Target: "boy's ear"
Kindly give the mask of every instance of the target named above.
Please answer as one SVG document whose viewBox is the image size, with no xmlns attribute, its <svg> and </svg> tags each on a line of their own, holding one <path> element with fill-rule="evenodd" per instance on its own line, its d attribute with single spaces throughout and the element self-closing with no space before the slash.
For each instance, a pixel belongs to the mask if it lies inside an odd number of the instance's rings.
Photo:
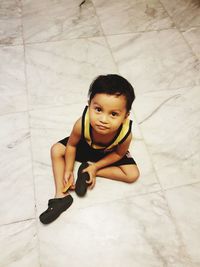
<svg viewBox="0 0 200 267">
<path fill-rule="evenodd" d="M 125 116 L 125 120 L 130 114 L 130 112 L 127 112 Z"/>
<path fill-rule="evenodd" d="M 124 121 L 127 119 L 130 114 L 130 112 L 127 112 L 125 116 Z"/>
</svg>

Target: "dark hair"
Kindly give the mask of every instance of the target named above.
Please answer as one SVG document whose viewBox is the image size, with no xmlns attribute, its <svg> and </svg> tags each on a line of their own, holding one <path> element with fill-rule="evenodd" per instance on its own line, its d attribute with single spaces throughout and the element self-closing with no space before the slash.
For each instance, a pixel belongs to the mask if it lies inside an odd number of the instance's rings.
<svg viewBox="0 0 200 267">
<path fill-rule="evenodd" d="M 135 95 L 134 90 L 132 86 L 126 79 L 119 75 L 115 74 L 109 74 L 107 75 L 101 75 L 99 76 L 91 83 L 88 94 L 89 100 L 89 104 L 96 94 L 100 94 L 102 93 L 112 95 L 117 95 L 117 96 L 121 95 L 125 96 L 126 100 L 126 108 L 128 113 L 131 109 L 132 104 L 135 98 Z"/>
</svg>

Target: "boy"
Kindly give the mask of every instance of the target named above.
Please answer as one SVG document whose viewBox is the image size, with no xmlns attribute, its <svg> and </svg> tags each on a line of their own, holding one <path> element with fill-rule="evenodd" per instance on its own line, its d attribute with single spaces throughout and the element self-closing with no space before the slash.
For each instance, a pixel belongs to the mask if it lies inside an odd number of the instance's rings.
<svg viewBox="0 0 200 267">
<path fill-rule="evenodd" d="M 132 121 L 128 118 L 132 103 L 135 98 L 134 90 L 130 83 L 120 75 L 112 74 L 107 75 L 101 75 L 96 78 L 91 85 L 88 93 L 89 97 L 88 106 L 85 107 L 82 117 L 77 120 L 69 137 L 65 138 L 52 146 L 51 151 L 52 164 L 56 191 L 54 199 L 50 199 L 48 205 L 48 209 L 39 216 L 42 223 L 47 224 L 53 221 L 65 210 L 70 207 L 73 200 L 67 189 L 74 189 L 79 196 L 85 196 L 88 185 L 91 190 L 95 186 L 96 176 L 104 177 L 110 179 L 131 183 L 137 180 L 139 176 L 139 171 L 134 160 L 129 154 L 128 150 L 132 137 L 131 129 Z M 73 170 L 75 160 L 82 162 L 78 171 L 78 178 L 74 186 L 74 177 Z M 92 162 L 90 165 L 86 162 Z"/>
</svg>

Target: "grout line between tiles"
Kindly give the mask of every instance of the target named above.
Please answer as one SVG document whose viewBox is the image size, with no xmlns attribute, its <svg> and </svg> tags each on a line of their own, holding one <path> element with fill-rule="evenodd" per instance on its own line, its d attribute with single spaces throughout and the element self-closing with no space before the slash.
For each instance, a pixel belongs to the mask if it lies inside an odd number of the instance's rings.
<svg viewBox="0 0 200 267">
<path fill-rule="evenodd" d="M 168 191 L 172 191 L 177 189 L 186 187 L 200 184 L 200 181 L 196 181 L 196 182 L 186 184 L 174 186 L 175 187 L 171 187 L 163 189 L 165 192 Z"/>
<path fill-rule="evenodd" d="M 33 156 L 32 145 L 31 126 L 30 118 L 29 103 L 28 87 L 27 76 L 27 71 L 26 52 L 26 46 L 24 38 L 23 18 L 23 5 L 21 0 L 20 0 L 21 10 L 21 18 L 22 36 L 23 44 L 24 62 L 24 68 L 25 84 L 27 100 L 27 107 L 28 123 L 30 135 L 30 152 L 32 171 L 33 190 L 34 196 L 34 206 L 35 218 L 35 222 L 37 237 L 37 245 L 38 258 L 39 266 L 41 267 L 40 252 L 40 245 L 39 234 L 39 230 L 38 223 L 36 219 L 37 213 L 36 208 L 37 210 L 36 203 L 36 193 L 35 182 L 33 164 Z"/>
<path fill-rule="evenodd" d="M 101 21 L 96 9 L 96 7 L 93 1 L 92 2 L 94 7 L 95 13 L 95 14 L 98 19 L 99 24 L 102 31 L 103 36 L 102 34 L 102 36 L 104 39 L 106 43 L 108 49 L 109 49 L 111 56 L 116 68 L 118 73 L 119 73 L 118 65 L 117 64 L 115 60 L 114 56 L 112 52 L 112 50 L 108 42 L 106 34 L 104 33 L 104 29 L 103 29 Z"/>
<path fill-rule="evenodd" d="M 34 221 L 37 219 L 33 218 L 30 218 L 26 219 L 18 220 L 7 223 L 0 224 L 0 227 L 7 226 L 14 224 L 16 224 L 24 222 Z"/>
<path fill-rule="evenodd" d="M 141 193 L 130 195 L 126 197 L 115 198 L 115 199 L 103 201 L 104 202 L 99 202 L 89 205 L 81 207 L 76 208 L 76 210 L 83 210 L 85 209 L 94 207 L 103 205 L 107 204 L 111 203 L 109 204 L 115 203 L 119 201 L 122 201 L 131 199 L 135 199 L 135 198 L 149 195 L 161 192 L 161 189 L 158 189 L 154 191 L 153 190 L 150 192 Z"/>
<path fill-rule="evenodd" d="M 154 30 L 134 31 L 120 33 L 106 34 L 104 32 L 101 25 L 101 22 L 98 23 L 100 24 L 102 31 L 103 35 L 93 36 L 79 37 L 67 38 L 67 37 L 62 39 L 46 41 L 47 40 L 41 41 L 26 42 L 23 40 L 24 42 L 21 44 L 0 44 L 0 48 L 6 47 L 10 47 L 23 46 L 23 43 L 26 45 L 33 45 L 49 43 L 55 43 L 67 41 L 77 40 L 81 39 L 82 40 L 86 39 L 91 39 L 107 37 L 118 36 L 128 35 L 135 34 L 149 33 L 154 32 L 158 32 L 170 30 L 178 30 L 175 26 L 174 28 L 170 27 Z M 97 14 L 98 19 L 99 21 L 99 18 Z"/>
<path fill-rule="evenodd" d="M 179 227 L 178 222 L 177 224 L 176 219 L 172 211 L 168 202 L 168 200 L 166 196 L 166 190 L 162 190 L 163 196 L 165 199 L 167 208 L 170 215 L 171 219 L 173 223 L 177 234 L 177 238 L 178 238 L 181 245 L 182 245 L 183 251 L 184 253 L 183 254 L 190 262 L 191 263 L 192 263 L 192 259 L 188 252 L 187 248 L 182 235 L 181 229 Z"/>
<path fill-rule="evenodd" d="M 199 182 L 197 182 L 189 184 L 178 186 L 172 188 L 162 189 L 162 188 L 154 190 L 147 192 L 130 195 L 117 198 L 111 200 L 107 200 L 100 202 L 95 203 L 90 205 L 90 204 L 84 207 L 77 207 L 76 210 L 81 210 L 94 207 L 103 205 L 111 203 L 115 203 L 119 201 L 129 200 L 130 199 L 134 199 L 138 197 L 147 196 L 152 195 L 158 193 L 162 193 L 168 191 L 172 191 L 172 190 L 181 188 L 198 184 L 200 184 L 200 180 Z M 162 195 L 164 196 L 166 203 L 168 204 L 167 200 L 164 194 Z M 79 198 L 77 198 L 76 201 L 79 201 Z M 167 204 L 167 206 L 169 211 L 169 208 Z M 81 202 L 81 199 L 80 200 Z M 171 216 L 171 213 L 170 214 Z"/>
<path fill-rule="evenodd" d="M 146 150 L 149 158 L 149 162 L 150 161 L 152 166 L 153 172 L 155 175 L 156 179 L 158 183 L 159 184 L 160 184 L 161 189 L 163 189 L 156 170 L 154 165 L 154 161 L 151 153 L 149 149 L 144 136 L 143 133 L 142 129 L 138 121 L 136 113 L 134 111 L 134 115 L 136 123 L 138 126 L 140 132 L 141 138 L 142 139 Z"/>
<path fill-rule="evenodd" d="M 200 62 L 200 60 L 194 51 L 192 47 L 188 41 L 185 37 L 183 33 L 185 33 L 179 29 L 178 30 L 179 32 L 186 44 L 190 50 L 190 51 L 196 60 L 196 61 Z"/>
<path fill-rule="evenodd" d="M 24 110 L 12 111 L 6 113 L 0 114 L 0 117 L 8 115 L 17 114 L 29 112 L 30 114 L 30 112 L 39 111 L 51 109 L 55 109 L 63 107 L 66 107 L 67 104 L 68 107 L 75 104 L 82 104 L 82 102 L 73 102 L 73 104 L 68 103 L 66 104 L 59 104 L 51 106 L 50 104 L 50 106 L 46 106 L 37 108 L 38 107 L 32 108 L 28 108 L 28 112 L 25 108 Z"/>
<path fill-rule="evenodd" d="M 169 13 L 167 9 L 165 7 L 161 0 L 158 0 L 163 8 L 163 11 L 164 9 L 166 13 L 175 26 L 174 25 L 175 29 L 177 29 L 176 23 L 174 22 L 173 18 Z"/>
<path fill-rule="evenodd" d="M 175 28 L 180 34 L 187 45 L 189 47 L 190 51 L 197 60 L 199 61 L 199 58 L 198 57 L 191 46 L 187 40 L 184 36 L 183 33 L 185 30 L 183 30 L 179 29 L 178 25 L 176 23 L 173 19 L 173 18 L 169 13 L 167 9 L 166 7 L 165 9 L 165 7 L 161 0 L 159 0 L 159 1 L 163 8 L 166 12 L 169 17 L 174 24 L 175 26 Z M 200 28 L 198 25 L 196 28 Z"/>
</svg>

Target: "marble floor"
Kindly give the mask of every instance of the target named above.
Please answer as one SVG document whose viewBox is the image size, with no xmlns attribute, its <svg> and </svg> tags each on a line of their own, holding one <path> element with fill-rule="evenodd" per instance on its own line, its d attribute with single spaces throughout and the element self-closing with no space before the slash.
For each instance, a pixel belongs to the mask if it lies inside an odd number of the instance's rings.
<svg viewBox="0 0 200 267">
<path fill-rule="evenodd" d="M 91 0 L 0 0 L 0 171 L 0 252 L 0 267 L 112 267 L 200 267 L 200 261 L 200 68 L 200 0 Z M 47 201 L 54 196 L 54 185 L 51 167 L 50 150 L 52 144 L 69 134 L 74 121 L 80 116 L 87 101 L 87 91 L 92 80 L 97 74 L 118 73 L 129 79 L 135 88 L 136 96 L 132 112 L 134 140 L 131 145 L 131 152 L 137 162 L 141 172 L 140 179 L 135 183 L 129 184 L 98 178 L 95 188 L 87 193 L 86 198 L 80 199 L 73 192 L 74 204 L 53 223 L 46 226 L 42 225 L 38 219 L 39 214 L 47 208 Z M 76 170 L 80 164 L 76 163 Z"/>
</svg>

